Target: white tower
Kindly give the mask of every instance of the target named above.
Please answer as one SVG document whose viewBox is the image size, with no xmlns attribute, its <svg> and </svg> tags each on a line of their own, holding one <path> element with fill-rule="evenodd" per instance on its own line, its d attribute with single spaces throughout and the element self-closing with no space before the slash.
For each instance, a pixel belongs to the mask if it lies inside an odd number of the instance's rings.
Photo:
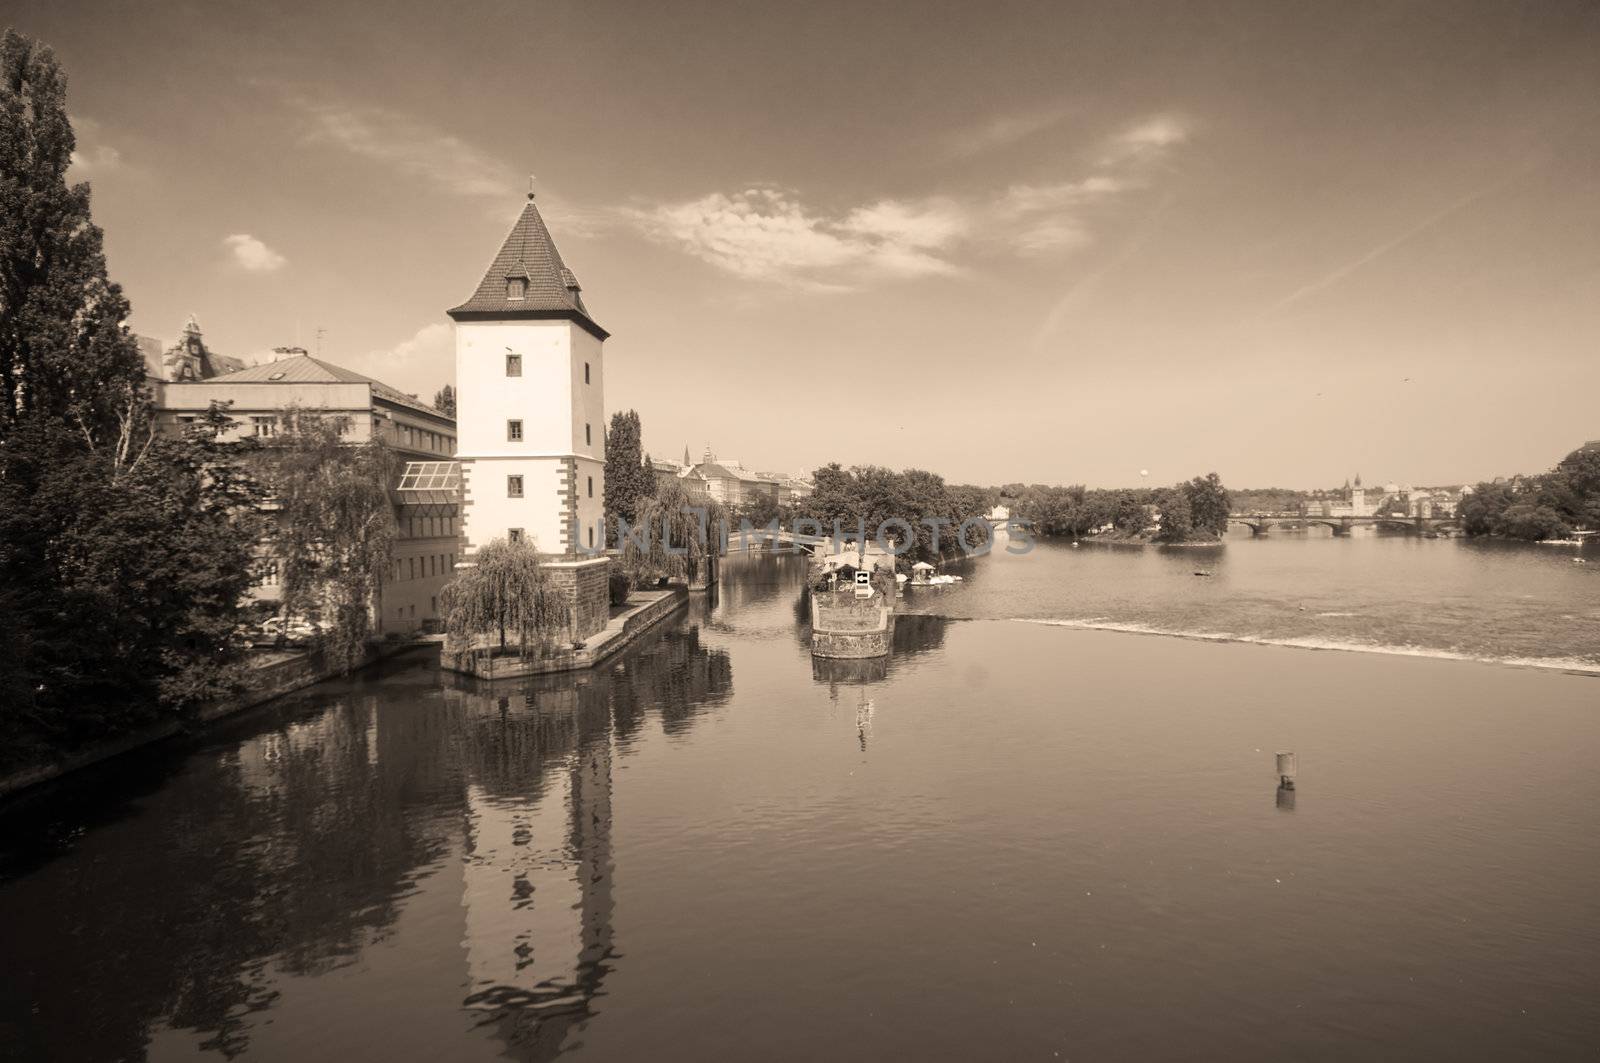
<svg viewBox="0 0 1600 1063">
<path fill-rule="evenodd" d="M 522 213 L 470 299 L 447 313 L 455 321 L 458 460 L 461 464 L 463 490 L 462 527 L 466 559 L 493 539 L 527 538 L 547 557 L 571 559 L 589 556 L 603 548 L 604 441 L 603 342 L 609 334 L 587 314 L 575 275 L 565 266 L 530 192 Z"/>
</svg>

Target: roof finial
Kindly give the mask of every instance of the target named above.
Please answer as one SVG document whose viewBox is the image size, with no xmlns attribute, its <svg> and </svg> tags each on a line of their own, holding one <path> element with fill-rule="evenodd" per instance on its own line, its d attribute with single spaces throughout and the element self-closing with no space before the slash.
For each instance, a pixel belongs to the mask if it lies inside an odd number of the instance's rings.
<svg viewBox="0 0 1600 1063">
<path fill-rule="evenodd" d="M 529 186 L 527 195 L 528 201 L 533 201 L 535 198 L 535 175 L 530 173 L 529 178 Z"/>
</svg>

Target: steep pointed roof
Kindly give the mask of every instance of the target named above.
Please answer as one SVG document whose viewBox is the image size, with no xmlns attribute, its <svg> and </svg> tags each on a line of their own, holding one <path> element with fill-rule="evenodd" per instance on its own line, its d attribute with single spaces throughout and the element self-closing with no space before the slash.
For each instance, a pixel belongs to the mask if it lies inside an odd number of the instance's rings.
<svg viewBox="0 0 1600 1063">
<path fill-rule="evenodd" d="M 531 319 L 570 319 L 603 341 L 609 334 L 588 315 L 575 274 L 566 266 L 530 193 L 525 207 L 470 299 L 447 312 L 454 320 Z M 509 298 L 508 281 L 519 278 L 526 281 L 525 297 L 518 299 Z"/>
</svg>

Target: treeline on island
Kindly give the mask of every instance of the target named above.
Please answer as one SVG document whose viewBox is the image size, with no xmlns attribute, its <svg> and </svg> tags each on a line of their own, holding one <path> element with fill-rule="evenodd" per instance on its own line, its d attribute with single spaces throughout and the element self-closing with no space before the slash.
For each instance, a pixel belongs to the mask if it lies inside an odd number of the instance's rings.
<svg viewBox="0 0 1600 1063">
<path fill-rule="evenodd" d="M 1600 528 L 1600 446 L 1590 444 L 1567 455 L 1549 472 L 1538 475 L 1477 484 L 1462 499 L 1459 510 L 1463 532 L 1470 536 L 1488 536 L 1533 541 L 1569 538 L 1575 530 Z"/>
<path fill-rule="evenodd" d="M 814 472 L 815 493 L 794 503 L 782 516 L 787 526 L 797 519 L 815 522 L 825 536 L 833 536 L 836 526 L 847 538 L 863 527 L 867 537 L 876 540 L 882 527 L 886 538 L 902 549 L 896 565 L 904 570 L 918 561 L 933 563 L 963 554 L 962 530 L 965 525 L 965 551 L 979 551 L 988 545 L 992 533 L 985 517 L 999 498 L 998 491 L 974 486 L 947 484 L 940 475 L 915 468 L 897 472 L 877 465 L 846 468 L 835 461 Z"/>
<path fill-rule="evenodd" d="M 1049 536 L 1092 537 L 1111 540 L 1175 543 L 1216 542 L 1226 531 L 1231 498 L 1216 472 L 1165 488 L 1115 489 L 1090 489 L 1083 486 L 1009 485 L 1001 491 L 1010 501 L 1010 518 L 1028 522 L 1037 533 Z"/>
</svg>

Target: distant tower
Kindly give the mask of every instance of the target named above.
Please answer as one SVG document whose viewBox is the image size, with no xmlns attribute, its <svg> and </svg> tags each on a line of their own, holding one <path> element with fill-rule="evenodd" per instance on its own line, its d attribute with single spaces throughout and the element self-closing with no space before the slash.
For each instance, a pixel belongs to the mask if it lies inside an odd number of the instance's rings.
<svg viewBox="0 0 1600 1063">
<path fill-rule="evenodd" d="M 448 312 L 455 323 L 458 450 L 464 489 L 462 529 L 467 559 L 493 539 L 528 539 L 547 557 L 575 560 L 603 549 L 604 446 L 603 343 L 609 334 L 589 316 L 575 275 L 565 266 L 530 192 L 520 215 L 471 298 Z"/>
<path fill-rule="evenodd" d="M 1355 478 L 1351 494 L 1351 507 L 1353 515 L 1368 515 L 1364 500 L 1364 490 L 1359 472 Z"/>
<path fill-rule="evenodd" d="M 693 464 L 691 458 L 689 447 L 686 442 L 684 453 L 683 462 L 683 466 L 687 468 Z"/>
</svg>

